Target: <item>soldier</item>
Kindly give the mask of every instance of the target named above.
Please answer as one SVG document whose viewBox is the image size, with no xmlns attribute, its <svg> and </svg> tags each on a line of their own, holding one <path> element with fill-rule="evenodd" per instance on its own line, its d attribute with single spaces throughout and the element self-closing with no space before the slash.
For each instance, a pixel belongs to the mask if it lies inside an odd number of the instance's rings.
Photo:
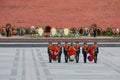
<svg viewBox="0 0 120 80">
<path fill-rule="evenodd" d="M 87 47 L 88 47 L 86 42 L 84 42 L 84 44 L 82 48 L 82 52 L 84 59 L 84 63 L 86 63 L 87 51 L 86 53 Z"/>
<path fill-rule="evenodd" d="M 97 57 L 99 52 L 99 48 L 98 47 L 97 42 L 94 42 L 94 47 L 93 45 L 94 51 L 94 62 L 97 63 Z"/>
<path fill-rule="evenodd" d="M 75 46 L 76 52 L 76 61 L 78 64 L 79 60 L 80 48 L 79 43 L 77 41 Z"/>
<path fill-rule="evenodd" d="M 61 43 L 59 41 L 57 47 L 59 51 L 57 52 L 59 53 L 58 62 L 59 64 L 61 62 L 61 58 L 62 50 Z"/>
<path fill-rule="evenodd" d="M 69 47 L 67 42 L 65 42 L 64 49 L 65 62 L 67 63 L 68 61 L 68 51 Z"/>
<path fill-rule="evenodd" d="M 49 42 L 48 50 L 49 62 L 51 63 L 52 62 L 50 54 L 52 52 L 52 48 L 53 46 L 51 42 Z"/>
</svg>

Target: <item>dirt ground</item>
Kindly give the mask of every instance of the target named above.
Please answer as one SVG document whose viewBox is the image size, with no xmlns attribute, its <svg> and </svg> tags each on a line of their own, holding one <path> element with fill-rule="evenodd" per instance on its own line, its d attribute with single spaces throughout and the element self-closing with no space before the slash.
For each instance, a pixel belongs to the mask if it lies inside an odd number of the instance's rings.
<svg viewBox="0 0 120 80">
<path fill-rule="evenodd" d="M 5 26 L 6 23 L 10 23 L 14 26 L 25 27 L 29 27 L 33 25 L 35 26 L 39 26 L 43 27 L 47 25 L 49 25 L 53 27 L 61 28 L 66 27 L 77 27 L 89 26 L 93 23 L 95 23 L 99 26 L 103 28 L 109 27 L 110 26 L 115 27 L 119 27 L 120 29 L 120 0 L 0 0 L 0 27 Z"/>
</svg>

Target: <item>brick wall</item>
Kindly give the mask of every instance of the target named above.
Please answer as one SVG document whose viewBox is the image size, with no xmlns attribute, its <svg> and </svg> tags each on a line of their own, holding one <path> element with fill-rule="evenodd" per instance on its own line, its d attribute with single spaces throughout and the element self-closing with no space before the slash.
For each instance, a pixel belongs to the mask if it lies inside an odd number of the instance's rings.
<svg viewBox="0 0 120 80">
<path fill-rule="evenodd" d="M 47 25 L 50 25 L 54 27 L 75 27 L 89 26 L 93 23 L 95 23 L 99 26 L 103 28 L 107 27 L 108 26 L 119 27 L 120 29 L 120 0 L 0 0 L 0 27 L 5 26 L 5 24 L 9 22 L 10 23 L 14 26 L 15 25 L 21 27 L 28 27 L 33 25 L 36 26 L 41 26 L 43 27 Z"/>
</svg>

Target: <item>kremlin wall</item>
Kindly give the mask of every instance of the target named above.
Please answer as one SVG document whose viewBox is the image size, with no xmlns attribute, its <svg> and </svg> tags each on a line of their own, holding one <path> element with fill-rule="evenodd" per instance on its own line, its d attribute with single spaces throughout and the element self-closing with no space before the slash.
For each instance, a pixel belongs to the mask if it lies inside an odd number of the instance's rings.
<svg viewBox="0 0 120 80">
<path fill-rule="evenodd" d="M 14 26 L 23 27 L 37 26 L 44 27 L 48 25 L 52 26 L 51 27 L 61 28 L 68 27 L 66 28 L 74 27 L 79 28 L 77 27 L 82 27 L 86 26 L 90 28 L 91 24 L 96 23 L 97 25 L 98 26 L 104 29 L 108 27 L 119 28 L 120 28 L 120 0 L 0 0 L 0 27 L 4 27 L 6 24 L 7 23 L 11 23 L 13 27 Z"/>
</svg>

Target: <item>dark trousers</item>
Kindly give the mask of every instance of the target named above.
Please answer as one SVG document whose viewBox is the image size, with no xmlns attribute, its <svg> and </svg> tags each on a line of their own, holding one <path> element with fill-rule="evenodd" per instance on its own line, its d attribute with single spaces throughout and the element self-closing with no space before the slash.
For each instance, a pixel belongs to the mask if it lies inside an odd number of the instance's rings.
<svg viewBox="0 0 120 80">
<path fill-rule="evenodd" d="M 62 62 L 61 61 L 61 54 L 63 53 L 59 53 L 58 59 L 58 63 Z"/>
<path fill-rule="evenodd" d="M 52 60 L 50 59 L 52 59 L 50 55 L 50 53 L 48 53 L 49 61 L 51 64 Z"/>
<path fill-rule="evenodd" d="M 65 60 L 66 63 L 68 60 L 68 54 L 66 53 L 64 53 L 65 58 L 64 56 Z"/>
<path fill-rule="evenodd" d="M 61 53 L 59 53 L 59 57 L 61 60 Z"/>
<path fill-rule="evenodd" d="M 95 53 L 94 56 L 94 62 L 97 63 L 97 59 L 98 53 Z"/>
<path fill-rule="evenodd" d="M 76 63 L 80 62 L 79 61 L 79 53 L 77 53 L 76 56 Z"/>
<path fill-rule="evenodd" d="M 83 55 L 84 59 L 84 63 L 86 63 L 87 57 L 86 59 L 87 55 L 85 52 Z"/>
<path fill-rule="evenodd" d="M 76 60 L 79 60 L 79 53 L 77 53 L 76 58 Z"/>
</svg>

